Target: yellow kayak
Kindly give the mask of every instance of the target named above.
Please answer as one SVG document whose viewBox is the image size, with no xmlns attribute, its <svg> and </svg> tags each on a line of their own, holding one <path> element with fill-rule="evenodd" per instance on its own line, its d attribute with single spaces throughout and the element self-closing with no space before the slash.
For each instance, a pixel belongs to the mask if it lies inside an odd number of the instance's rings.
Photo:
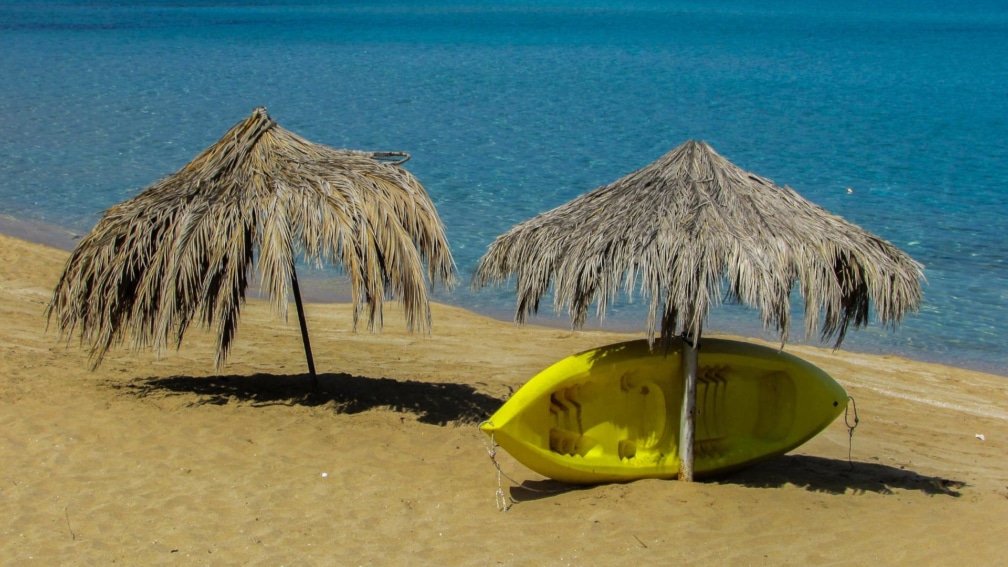
<svg viewBox="0 0 1008 567">
<path fill-rule="evenodd" d="M 683 388 L 681 361 L 682 339 L 675 340 L 667 352 L 657 342 L 653 352 L 645 339 L 614 344 L 576 354 L 553 364 L 522 386 L 481 428 L 518 461 L 539 474 L 564 482 L 584 484 L 677 476 L 680 463 L 678 445 Z M 694 439 L 694 473 L 697 477 L 726 472 L 786 453 L 804 443 L 832 423 L 845 408 L 849 396 L 829 375 L 806 361 L 775 349 L 731 340 L 702 339 L 698 358 L 697 409 Z"/>
</svg>

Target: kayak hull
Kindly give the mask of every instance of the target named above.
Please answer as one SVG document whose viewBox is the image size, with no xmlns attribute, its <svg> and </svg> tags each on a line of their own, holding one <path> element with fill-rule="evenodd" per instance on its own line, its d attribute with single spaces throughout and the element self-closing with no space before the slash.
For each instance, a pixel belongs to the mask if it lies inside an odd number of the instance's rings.
<svg viewBox="0 0 1008 567">
<path fill-rule="evenodd" d="M 559 481 L 583 484 L 677 477 L 680 466 L 678 443 L 683 390 L 681 339 L 675 340 L 667 350 L 656 344 L 653 351 L 645 340 L 612 344 L 564 358 L 538 374 L 523 386 L 481 427 L 495 442 L 531 470 Z M 701 477 L 727 472 L 785 453 L 801 445 L 832 423 L 846 407 L 847 394 L 829 375 L 808 362 L 775 349 L 737 341 L 704 338 L 698 355 L 697 406 L 694 439 L 694 476 Z"/>
</svg>

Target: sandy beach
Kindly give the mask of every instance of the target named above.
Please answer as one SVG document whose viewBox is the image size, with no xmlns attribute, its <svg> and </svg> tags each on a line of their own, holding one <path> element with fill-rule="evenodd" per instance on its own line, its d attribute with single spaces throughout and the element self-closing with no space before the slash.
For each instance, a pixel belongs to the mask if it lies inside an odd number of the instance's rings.
<svg viewBox="0 0 1008 567">
<path fill-rule="evenodd" d="M 262 300 L 247 303 L 227 366 L 215 373 L 212 339 L 194 329 L 179 349 L 158 358 L 149 352 L 112 351 L 98 370 L 91 371 L 86 351 L 48 331 L 43 313 L 68 253 L 0 235 L 0 565 L 418 565 L 619 565 L 628 564 L 805 565 L 992 565 L 1002 562 L 1008 521 L 1008 378 L 902 359 L 789 346 L 787 350 L 826 369 L 856 399 L 860 422 L 851 442 L 843 418 L 791 454 L 725 477 L 691 484 L 653 480 L 575 489 L 543 479 L 498 450 L 502 489 L 514 502 L 506 513 L 497 506 L 498 477 L 478 425 L 529 377 L 563 356 L 633 336 L 514 325 L 452 307 L 435 305 L 431 335 L 407 334 L 399 310 L 389 304 L 382 333 L 352 332 L 348 305 L 309 304 L 306 311 L 322 387 L 312 394 L 296 321 L 279 321 Z"/>
</svg>

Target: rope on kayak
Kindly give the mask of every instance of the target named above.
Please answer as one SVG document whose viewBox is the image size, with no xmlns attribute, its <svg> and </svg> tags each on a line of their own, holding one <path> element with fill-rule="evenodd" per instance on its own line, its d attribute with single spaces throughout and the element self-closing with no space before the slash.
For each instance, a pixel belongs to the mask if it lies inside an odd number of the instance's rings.
<svg viewBox="0 0 1008 567">
<path fill-rule="evenodd" d="M 497 480 L 498 486 L 495 496 L 498 509 L 506 512 L 512 505 L 521 501 L 506 493 L 503 488 L 503 479 L 507 479 L 514 486 L 530 492 L 545 494 L 557 494 L 569 491 L 571 487 L 564 487 L 552 490 L 533 488 L 517 481 L 503 472 L 502 468 L 496 458 L 496 451 L 499 446 L 495 441 L 493 432 L 491 433 L 489 444 L 485 439 L 483 442 L 491 461 L 497 472 Z M 477 425 L 480 429 L 483 424 L 491 422 L 485 421 Z"/>
<path fill-rule="evenodd" d="M 500 511 L 506 512 L 517 501 L 503 490 L 503 483 L 502 479 L 506 478 L 515 485 L 519 484 L 503 472 L 499 463 L 496 459 L 496 449 L 500 446 L 495 443 L 493 432 L 491 433 L 489 444 L 484 439 L 484 444 L 491 461 L 497 472 L 497 481 L 498 487 L 495 494 L 496 505 Z"/>
<path fill-rule="evenodd" d="M 845 425 L 847 426 L 849 434 L 849 445 L 848 460 L 852 471 L 854 467 L 852 460 L 852 446 L 854 430 L 859 425 L 859 420 L 857 413 L 856 403 L 853 396 L 849 396 L 849 403 L 845 410 Z M 853 407 L 853 424 L 848 420 L 849 408 Z"/>
</svg>

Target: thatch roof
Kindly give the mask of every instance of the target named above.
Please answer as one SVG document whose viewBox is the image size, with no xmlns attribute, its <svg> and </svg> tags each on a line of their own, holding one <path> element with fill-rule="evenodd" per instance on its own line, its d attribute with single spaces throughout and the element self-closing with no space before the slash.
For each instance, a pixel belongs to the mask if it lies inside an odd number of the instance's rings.
<svg viewBox="0 0 1008 567">
<path fill-rule="evenodd" d="M 499 284 L 516 275 L 517 323 L 538 310 L 541 298 L 553 284 L 555 310 L 569 310 L 574 328 L 580 328 L 593 301 L 602 317 L 608 303 L 623 291 L 632 296 L 637 289 L 649 301 L 648 336 L 653 341 L 659 324 L 663 338 L 683 332 L 698 337 L 711 308 L 724 297 L 759 309 L 764 327 L 776 328 L 783 342 L 787 339 L 790 321 L 789 296 L 796 283 L 804 301 L 806 335 L 819 328 L 823 340 L 834 338 L 838 347 L 851 323 L 856 327 L 867 324 L 871 305 L 882 323 L 895 326 L 906 312 L 918 309 L 921 299 L 922 266 L 890 243 L 805 200 L 794 191 L 736 167 L 703 142 L 689 141 L 650 165 L 518 225 L 496 239 L 479 262 L 473 285 Z"/>
<path fill-rule="evenodd" d="M 68 341 L 75 332 L 90 349 L 96 367 L 108 349 L 127 340 L 134 349 L 150 347 L 159 352 L 171 342 L 178 346 L 192 322 L 217 331 L 217 366 L 223 362 L 232 341 L 254 262 L 258 263 L 262 286 L 277 312 L 286 319 L 291 279 L 298 255 L 317 264 L 340 265 L 349 277 L 356 323 L 361 314 L 367 317 L 370 329 L 381 325 L 382 299 L 396 296 L 403 303 L 410 330 L 429 329 L 428 280 L 453 284 L 454 266 L 439 216 L 422 185 L 397 163 L 382 162 L 372 153 L 336 149 L 312 143 L 278 126 L 261 107 L 178 172 L 144 189 L 140 194 L 109 209 L 72 253 L 46 313 Z"/>
</svg>

